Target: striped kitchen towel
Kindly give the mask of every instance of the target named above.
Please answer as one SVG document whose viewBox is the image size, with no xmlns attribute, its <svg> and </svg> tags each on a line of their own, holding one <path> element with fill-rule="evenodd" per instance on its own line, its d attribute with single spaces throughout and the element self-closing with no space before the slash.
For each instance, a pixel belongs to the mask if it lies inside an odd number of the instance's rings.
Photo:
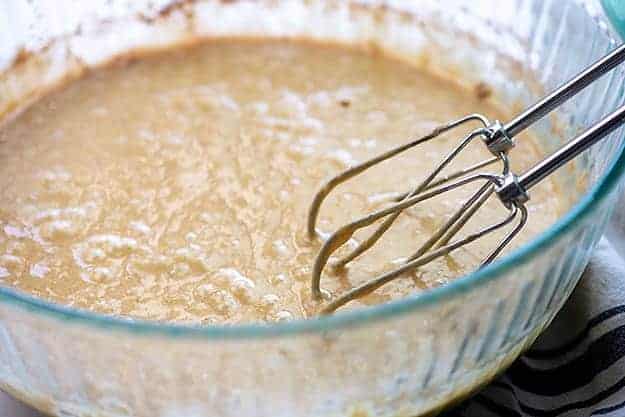
<svg viewBox="0 0 625 417">
<path fill-rule="evenodd" d="M 582 279 L 570 299 L 551 325 L 528 352 L 514 363 L 508 371 L 484 390 L 454 410 L 444 413 L 444 417 L 587 417 L 592 416 L 625 417 L 625 209 L 614 218 L 608 235 L 602 239 Z"/>
</svg>

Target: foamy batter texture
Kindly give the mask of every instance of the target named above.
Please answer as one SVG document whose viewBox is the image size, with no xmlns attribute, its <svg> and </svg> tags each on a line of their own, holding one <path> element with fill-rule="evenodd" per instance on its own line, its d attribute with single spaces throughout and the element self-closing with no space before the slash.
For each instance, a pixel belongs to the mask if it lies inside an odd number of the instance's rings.
<svg viewBox="0 0 625 417">
<path fill-rule="evenodd" d="M 306 212 L 316 189 L 326 179 L 349 166 L 427 132 L 439 124 L 474 111 L 505 119 L 507 112 L 471 91 L 403 62 L 369 51 L 301 42 L 221 40 L 184 50 L 168 51 L 99 70 L 43 99 L 0 130 L 0 279 L 2 284 L 72 307 L 141 319 L 194 323 L 272 322 L 312 316 L 320 307 L 310 295 L 310 268 L 321 243 L 309 240 L 305 233 Z M 389 193 L 414 187 L 461 138 L 461 131 L 410 152 L 339 189 L 324 207 L 319 224 L 322 233 L 387 203 Z M 406 211 L 379 245 L 339 274 L 326 273 L 321 285 L 335 295 L 395 265 L 401 258 L 409 255 L 470 195 L 471 187 Z M 497 243 L 501 236 L 489 237 L 405 276 L 344 308 L 356 308 L 412 295 L 445 283 L 471 270 Z M 515 242 L 516 246 L 553 223 L 562 208 L 553 183 L 548 179 L 532 193 L 529 224 Z M 540 158 L 533 137 L 525 136 L 511 155 L 517 170 Z M 496 199 L 483 208 L 466 230 L 473 230 L 503 217 L 506 211 Z M 489 156 L 483 144 L 475 143 L 451 168 L 465 166 Z M 366 236 L 360 233 L 350 245 Z"/>
</svg>

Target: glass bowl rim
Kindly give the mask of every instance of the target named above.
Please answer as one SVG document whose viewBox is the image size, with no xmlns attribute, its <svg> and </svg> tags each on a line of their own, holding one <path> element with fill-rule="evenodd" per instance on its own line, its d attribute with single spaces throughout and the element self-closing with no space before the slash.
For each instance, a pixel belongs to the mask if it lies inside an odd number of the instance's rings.
<svg viewBox="0 0 625 417">
<path fill-rule="evenodd" d="M 445 285 L 383 304 L 350 311 L 338 312 L 332 315 L 268 324 L 255 323 L 227 325 L 199 325 L 179 323 L 168 323 L 112 316 L 69 307 L 39 298 L 9 287 L 0 287 L 0 303 L 7 303 L 21 308 L 26 311 L 41 314 L 46 317 L 108 330 L 117 330 L 139 335 L 150 335 L 183 338 L 221 340 L 230 339 L 260 339 L 331 331 L 371 324 L 381 320 L 386 320 L 425 308 L 463 294 L 497 279 L 519 264 L 527 262 L 536 254 L 555 243 L 565 235 L 577 222 L 582 221 L 614 190 L 625 175 L 625 142 L 621 146 L 606 172 L 588 192 L 559 220 L 529 242 L 516 249 L 501 259 L 481 269 L 463 276 Z M 608 42 L 613 44 L 617 41 L 600 17 L 591 15 L 587 10 L 589 17 L 597 22 L 599 31 L 605 34 Z"/>
</svg>

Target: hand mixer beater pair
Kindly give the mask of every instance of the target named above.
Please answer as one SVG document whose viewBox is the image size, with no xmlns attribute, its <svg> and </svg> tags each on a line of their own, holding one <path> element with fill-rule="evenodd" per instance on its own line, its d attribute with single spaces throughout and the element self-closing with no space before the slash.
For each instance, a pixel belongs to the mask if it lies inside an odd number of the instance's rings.
<svg viewBox="0 0 625 417">
<path fill-rule="evenodd" d="M 511 225 L 511 229 L 480 265 L 482 267 L 492 262 L 525 225 L 528 219 L 528 212 L 525 204 L 529 199 L 528 190 L 562 166 L 625 123 L 625 105 L 584 132 L 523 174 L 518 176 L 510 170 L 509 153 L 514 146 L 515 137 L 620 64 L 625 61 L 625 45 L 622 45 L 506 124 L 491 122 L 483 115 L 473 114 L 441 126 L 425 136 L 400 146 L 348 169 L 327 181 L 315 196 L 309 210 L 307 229 L 310 238 L 317 237 L 316 224 L 323 201 L 338 186 L 372 167 L 415 147 L 437 138 L 441 135 L 468 123 L 476 123 L 481 126 L 467 135 L 435 168 L 417 187 L 396 197 L 393 204 L 357 219 L 341 227 L 325 240 L 317 256 L 313 267 L 311 284 L 313 296 L 318 300 L 332 298 L 320 287 L 321 275 L 332 254 L 349 241 L 358 230 L 380 222 L 376 229 L 354 249 L 335 263 L 335 267 L 343 267 L 371 248 L 384 234 L 403 211 L 410 207 L 455 189 L 477 183 L 482 184 L 424 244 L 395 269 L 380 275 L 330 300 L 323 308 L 322 313 L 330 313 L 347 303 L 370 293 L 405 273 L 428 263 L 489 234 Z M 508 214 L 504 219 L 465 236 L 456 238 L 463 227 L 493 194 L 498 197 Z M 446 176 L 441 175 L 442 171 L 472 142 L 480 138 L 493 156 L 489 159 Z M 482 168 L 498 162 L 502 163 L 501 174 L 479 172 Z"/>
</svg>

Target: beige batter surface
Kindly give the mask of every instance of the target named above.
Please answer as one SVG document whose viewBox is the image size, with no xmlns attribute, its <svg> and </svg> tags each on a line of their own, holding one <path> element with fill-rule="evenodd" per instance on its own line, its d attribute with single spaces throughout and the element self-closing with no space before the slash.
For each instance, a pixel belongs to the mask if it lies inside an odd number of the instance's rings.
<svg viewBox="0 0 625 417">
<path fill-rule="evenodd" d="M 167 52 L 100 70 L 44 99 L 0 130 L 0 278 L 4 284 L 62 304 L 104 313 L 148 319 L 197 323 L 274 321 L 311 316 L 320 306 L 310 298 L 310 269 L 320 242 L 310 242 L 305 235 L 306 212 L 312 196 L 323 180 L 357 162 L 427 132 L 439 124 L 474 111 L 505 120 L 506 112 L 484 99 L 484 89 L 471 90 L 375 52 L 299 42 L 221 40 L 185 50 Z M 388 193 L 407 190 L 419 182 L 461 137 L 458 132 L 413 151 L 338 190 L 321 211 L 320 229 L 327 233 L 349 219 L 382 206 Z M 412 253 L 473 189 L 469 188 L 407 211 L 379 246 L 338 275 L 326 273 L 321 285 L 335 295 L 393 266 L 397 260 Z M 495 236 L 462 249 L 384 287 L 346 309 L 403 297 L 443 284 L 474 268 L 502 236 Z M 529 223 L 515 246 L 549 226 L 564 208 L 550 180 L 533 190 Z M 516 169 L 527 167 L 540 157 L 531 137 L 524 137 L 511 155 Z M 499 201 L 492 201 L 466 230 L 489 224 L 506 214 Z M 461 156 L 455 167 L 467 165 L 488 156 L 482 144 L 477 143 Z"/>
</svg>

